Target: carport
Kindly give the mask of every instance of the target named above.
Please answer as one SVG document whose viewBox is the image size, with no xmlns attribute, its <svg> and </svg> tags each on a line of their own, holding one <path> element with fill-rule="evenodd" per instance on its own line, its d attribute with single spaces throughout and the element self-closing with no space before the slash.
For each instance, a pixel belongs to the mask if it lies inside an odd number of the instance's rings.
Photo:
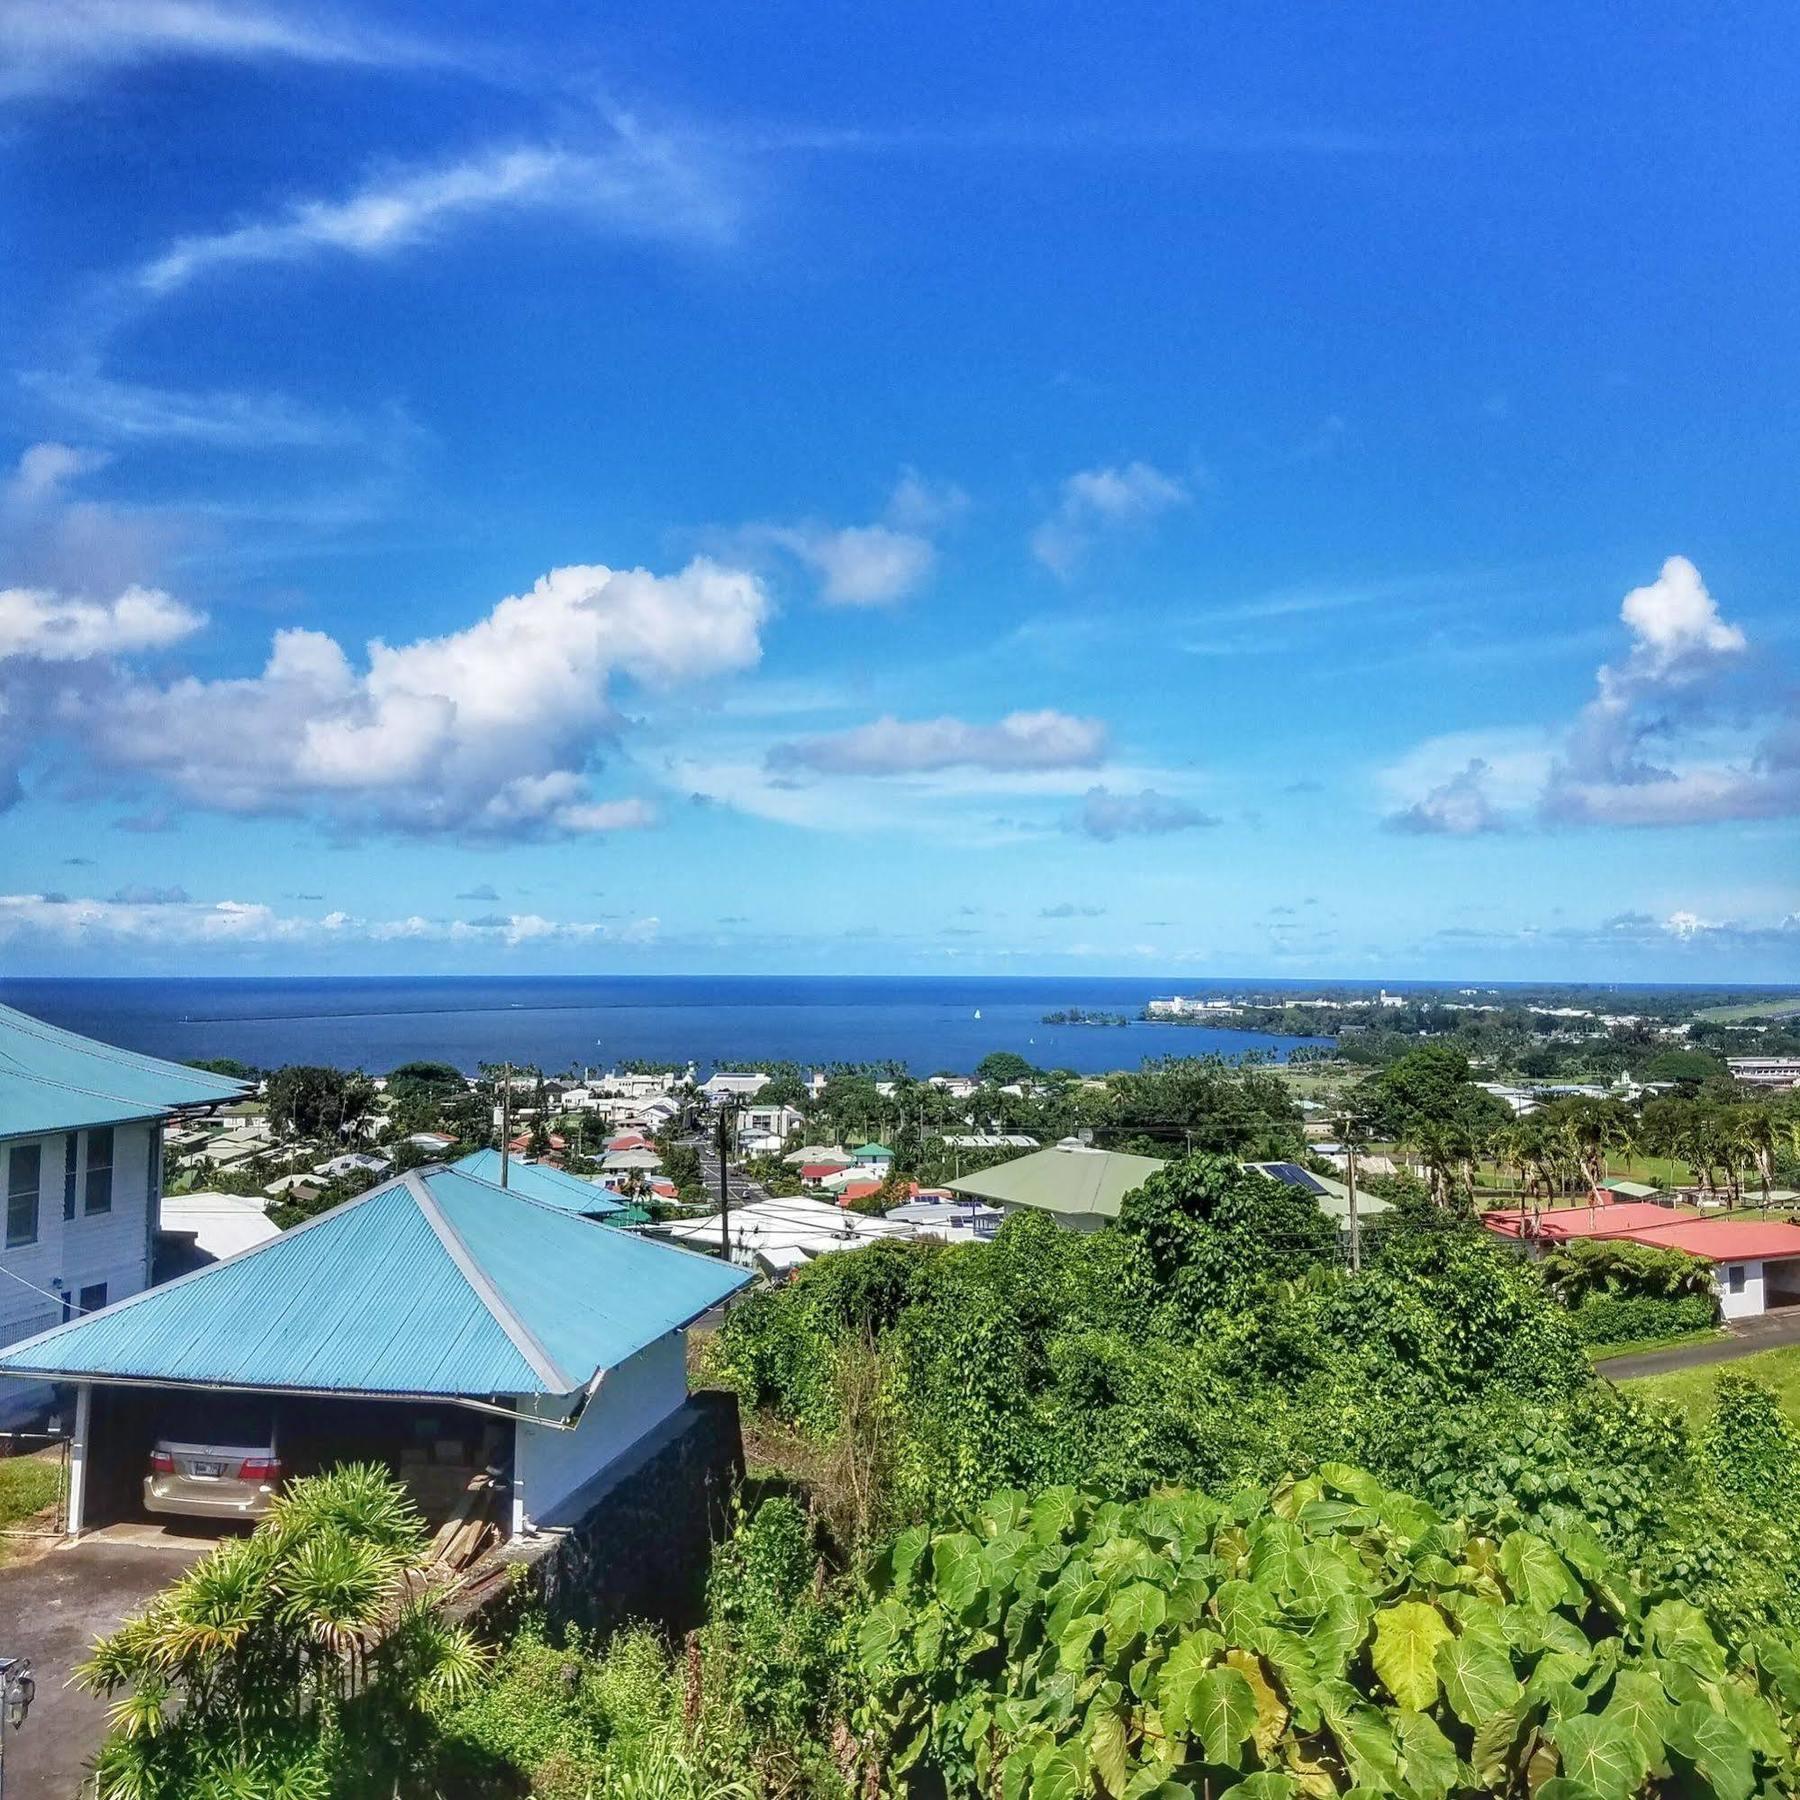
<svg viewBox="0 0 1800 1800">
<path fill-rule="evenodd" d="M 555 1520 L 556 1509 L 686 1401 L 685 1327 L 750 1278 L 727 1264 L 621 1233 L 452 1168 L 413 1170 L 264 1244 L 0 1351 L 0 1375 L 73 1384 L 76 1401 L 69 1488 L 69 1534 L 137 1514 L 150 1446 L 171 1410 L 203 1412 L 210 1396 L 258 1396 L 280 1423 L 284 1475 L 349 1460 L 379 1459 L 410 1485 L 428 1517 L 450 1513 L 475 1471 L 490 1470 L 508 1485 L 513 1532 Z"/>
</svg>

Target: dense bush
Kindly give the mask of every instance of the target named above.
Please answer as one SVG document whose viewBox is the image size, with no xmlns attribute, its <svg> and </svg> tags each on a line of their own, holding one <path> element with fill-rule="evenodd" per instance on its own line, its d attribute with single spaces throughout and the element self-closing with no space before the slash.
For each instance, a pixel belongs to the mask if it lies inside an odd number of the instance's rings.
<svg viewBox="0 0 1800 1800">
<path fill-rule="evenodd" d="M 1712 1266 L 1707 1260 L 1676 1248 L 1641 1244 L 1621 1239 L 1577 1239 L 1550 1248 L 1539 1265 L 1554 1294 L 1571 1308 L 1578 1308 L 1594 1295 L 1664 1298 L 1687 1297 L 1710 1298 L 1714 1295 Z"/>
<path fill-rule="evenodd" d="M 1719 1308 L 1713 1295 L 1686 1294 L 1677 1297 L 1647 1294 L 1626 1296 L 1597 1291 L 1584 1300 L 1571 1311 L 1572 1325 L 1585 1344 L 1637 1343 L 1708 1330 L 1717 1324 Z"/>
<path fill-rule="evenodd" d="M 1641 1579 L 1578 1521 L 1551 1528 L 1449 1516 L 1346 1465 L 1328 1465 L 1313 1476 L 1224 1500 L 1169 1490 L 1134 1505 L 1092 1502 L 1069 1489 L 995 1495 L 965 1529 L 903 1532 L 874 1570 L 874 1600 L 855 1632 L 864 1693 L 857 1717 L 876 1773 L 899 1793 L 1068 1800 L 1080 1795 L 1269 1795 L 1531 1793 L 1539 1800 L 1619 1800 L 1655 1789 L 1741 1800 L 1800 1792 L 1800 1665 L 1790 1643 L 1719 1635 L 1700 1608 Z"/>
</svg>

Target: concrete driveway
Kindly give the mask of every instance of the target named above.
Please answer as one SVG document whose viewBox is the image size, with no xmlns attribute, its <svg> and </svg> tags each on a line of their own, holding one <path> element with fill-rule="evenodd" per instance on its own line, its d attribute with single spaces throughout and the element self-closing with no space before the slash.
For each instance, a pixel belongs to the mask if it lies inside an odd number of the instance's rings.
<svg viewBox="0 0 1800 1800">
<path fill-rule="evenodd" d="M 74 1800 L 86 1791 L 87 1766 L 106 1732 L 106 1703 L 66 1684 L 73 1669 L 87 1654 L 95 1638 L 105 1635 L 218 1541 L 211 1535 L 182 1536 L 125 1528 L 122 1541 L 105 1534 L 0 1567 L 0 1653 L 29 1658 L 37 1684 L 37 1696 L 23 1729 L 6 1734 L 5 1767 L 7 1800 Z"/>
</svg>

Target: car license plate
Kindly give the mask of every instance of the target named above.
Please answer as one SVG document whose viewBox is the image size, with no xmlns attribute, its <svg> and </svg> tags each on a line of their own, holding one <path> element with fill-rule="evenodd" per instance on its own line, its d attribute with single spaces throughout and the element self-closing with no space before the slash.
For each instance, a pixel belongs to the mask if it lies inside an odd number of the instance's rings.
<svg viewBox="0 0 1800 1800">
<path fill-rule="evenodd" d="M 224 1476 L 225 1465 L 222 1461 L 202 1460 L 195 1460 L 190 1463 L 191 1474 L 196 1477 L 217 1478 Z"/>
</svg>

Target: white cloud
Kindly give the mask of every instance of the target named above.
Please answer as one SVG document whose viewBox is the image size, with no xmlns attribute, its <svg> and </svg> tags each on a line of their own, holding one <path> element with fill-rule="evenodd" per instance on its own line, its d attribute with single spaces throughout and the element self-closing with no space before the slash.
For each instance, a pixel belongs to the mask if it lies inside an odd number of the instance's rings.
<svg viewBox="0 0 1800 1800">
<path fill-rule="evenodd" d="M 556 569 L 464 630 L 395 646 L 373 639 L 359 668 L 335 638 L 309 629 L 277 632 L 267 664 L 257 676 L 158 683 L 120 671 L 104 684 L 73 685 L 61 698 L 56 721 L 97 766 L 137 781 L 154 780 L 193 805 L 244 813 L 315 812 L 340 828 L 382 827 L 424 833 L 511 836 L 629 830 L 651 822 L 642 800 L 596 801 L 585 777 L 597 741 L 617 726 L 608 683 L 621 676 L 653 691 L 750 667 L 759 659 L 768 599 L 756 576 L 699 558 L 674 575 L 579 565 Z"/>
<path fill-rule="evenodd" d="M 43 589 L 0 588 L 0 663 L 14 659 L 66 663 L 167 648 L 191 635 L 204 624 L 204 617 L 161 590 L 134 586 L 107 602 L 66 597 Z"/>
<path fill-rule="evenodd" d="M 0 489 L 0 506 L 17 511 L 34 510 L 60 498 L 66 484 L 105 465 L 108 459 L 104 453 L 53 442 L 41 442 L 29 446 L 21 455 L 14 472 Z"/>
<path fill-rule="evenodd" d="M 458 161 L 386 172 L 341 200 L 306 199 L 292 202 L 277 216 L 178 239 L 139 269 L 136 282 L 147 294 L 165 295 L 212 271 L 243 265 L 291 263 L 330 253 L 370 258 L 418 245 L 455 220 L 510 209 L 556 210 L 598 226 L 653 237 L 719 241 L 732 235 L 737 208 L 710 167 L 673 140 L 641 132 L 629 118 L 615 118 L 613 140 L 595 149 L 529 144 L 485 148 Z"/>
<path fill-rule="evenodd" d="M 1140 460 L 1123 465 L 1099 467 L 1073 474 L 1063 481 L 1056 506 L 1030 535 L 1031 554 L 1055 575 L 1071 576 L 1104 532 L 1141 525 L 1168 511 L 1188 504 L 1191 496 L 1185 483 Z"/>
<path fill-rule="evenodd" d="M 317 6 L 290 14 L 267 7 L 214 0 L 7 0 L 0 7 L 0 97 L 52 92 L 85 75 L 105 69 L 178 58 L 237 61 L 384 62 L 424 60 L 424 52 L 397 39 L 383 38 L 330 21 Z"/>
<path fill-rule="evenodd" d="M 1090 788 L 1071 824 L 1073 829 L 1106 842 L 1125 835 L 1161 835 L 1191 828 L 1217 826 L 1221 821 L 1176 798 L 1147 787 L 1134 794 L 1114 791 L 1102 785 Z"/>
<path fill-rule="evenodd" d="M 768 545 L 789 554 L 819 579 L 819 596 L 826 604 L 849 607 L 883 607 L 908 598 L 925 584 L 936 568 L 936 534 L 967 510 L 968 496 L 953 484 L 933 484 L 910 468 L 903 471 L 878 521 L 841 528 L 816 521 L 752 524 L 735 535 L 747 547 Z"/>
<path fill-rule="evenodd" d="M 1485 761 L 1473 757 L 1463 768 L 1428 791 L 1423 798 L 1390 814 L 1385 821 L 1389 829 L 1408 834 L 1466 836 L 1498 832 L 1507 829 L 1507 819 L 1489 795 L 1487 784 L 1492 771 Z"/>
<path fill-rule="evenodd" d="M 1760 743 L 1711 729 L 1711 708 L 1725 679 L 1744 664 L 1750 641 L 1741 627 L 1724 619 L 1695 566 L 1682 556 L 1668 558 L 1655 581 L 1627 593 L 1619 613 L 1631 637 L 1626 657 L 1598 669 L 1594 696 L 1579 715 L 1544 788 L 1540 809 L 1554 823 L 1668 826 L 1784 816 L 1800 811 L 1800 760 L 1789 754 L 1794 704 Z"/>
<path fill-rule="evenodd" d="M 1109 735 L 1103 721 L 1047 709 L 1014 712 L 994 725 L 979 725 L 951 716 L 907 722 L 890 715 L 846 731 L 774 746 L 768 758 L 772 769 L 802 768 L 828 774 L 910 774 L 967 766 L 992 770 L 1033 770 L 1096 766 L 1105 755 Z"/>
<path fill-rule="evenodd" d="M 930 540 L 916 533 L 896 530 L 884 524 L 832 529 L 806 526 L 765 528 L 760 535 L 806 564 L 820 578 L 820 597 L 829 604 L 852 607 L 885 606 L 905 598 L 922 586 L 934 567 L 937 552 Z"/>
<path fill-rule="evenodd" d="M 281 913 L 265 903 L 234 900 L 194 901 L 180 890 L 124 890 L 110 899 L 35 893 L 0 894 L 0 945 L 90 950 L 110 946 L 151 949 L 203 946 L 312 946 L 411 942 L 518 947 L 542 943 L 579 942 L 649 943 L 657 938 L 660 923 L 652 916 L 624 922 L 561 921 L 534 914 L 497 914 L 473 921 L 414 916 L 370 920 L 339 910 L 315 917 Z"/>
</svg>

